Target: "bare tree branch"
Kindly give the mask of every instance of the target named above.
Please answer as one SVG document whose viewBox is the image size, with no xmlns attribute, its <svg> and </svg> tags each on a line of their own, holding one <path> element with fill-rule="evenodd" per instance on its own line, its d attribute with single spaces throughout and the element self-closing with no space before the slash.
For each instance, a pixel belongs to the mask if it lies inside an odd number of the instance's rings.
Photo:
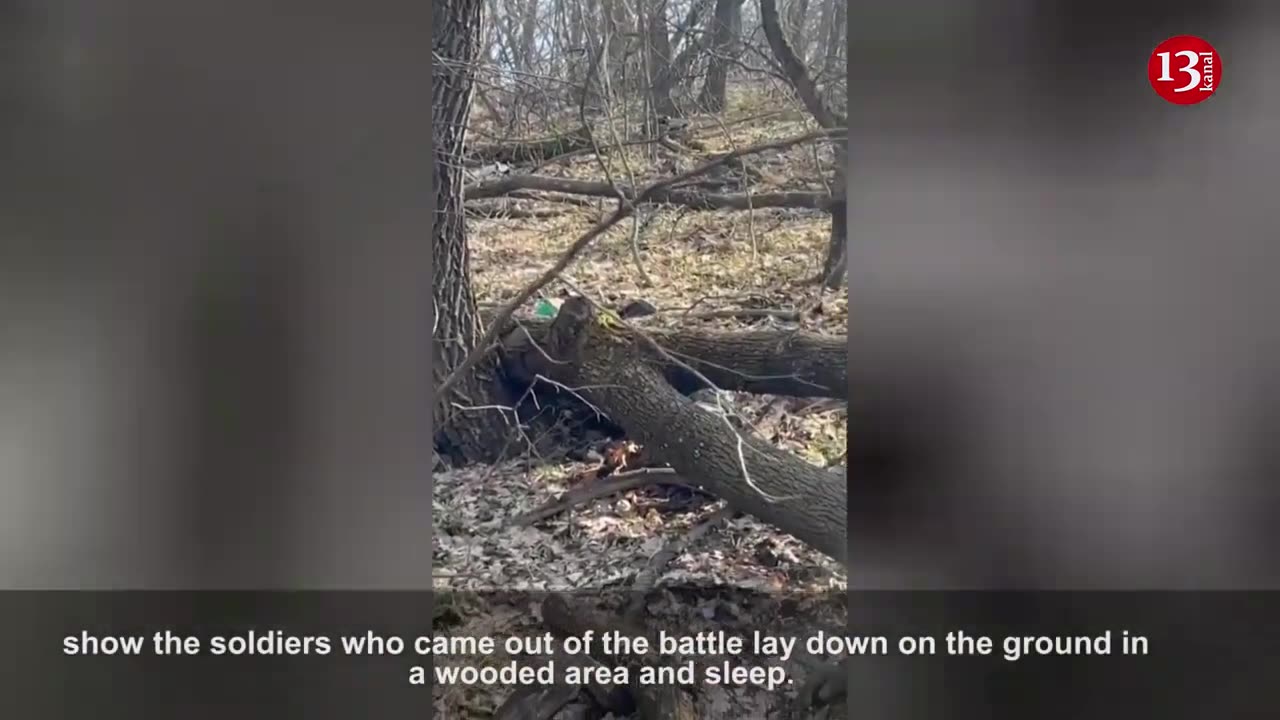
<svg viewBox="0 0 1280 720">
<path fill-rule="evenodd" d="M 653 195 L 676 184 L 702 175 L 736 158 L 770 150 L 778 150 L 821 139 L 840 137 L 847 133 L 846 128 L 827 128 L 780 140 L 761 143 L 725 153 L 694 168 L 649 185 L 632 200 L 620 200 L 618 208 L 608 217 L 580 236 L 552 266 L 533 282 L 528 285 L 501 309 L 476 345 L 436 390 L 441 395 L 448 393 L 480 360 L 497 347 L 498 336 L 509 321 L 516 310 L 565 270 L 582 251 L 599 236 L 634 212 L 636 203 L 648 202 Z"/>
</svg>

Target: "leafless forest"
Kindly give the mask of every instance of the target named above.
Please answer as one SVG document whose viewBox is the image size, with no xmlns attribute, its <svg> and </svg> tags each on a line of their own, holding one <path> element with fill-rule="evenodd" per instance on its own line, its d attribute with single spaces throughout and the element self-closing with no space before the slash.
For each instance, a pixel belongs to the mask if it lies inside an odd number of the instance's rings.
<svg viewBox="0 0 1280 720">
<path fill-rule="evenodd" d="M 843 588 L 846 540 L 847 292 L 845 285 L 846 7 L 844 0 L 441 0 L 433 5 L 433 127 L 436 216 L 433 237 L 435 436 L 433 572 L 444 599 L 435 610 L 436 629 L 461 634 L 575 634 L 594 627 L 627 627 L 637 632 L 777 628 L 802 615 L 842 626 L 841 595 L 819 591 Z M 767 717 L 789 705 L 839 713 L 838 698 L 826 696 L 817 659 L 792 658 L 791 677 L 810 682 L 780 692 L 748 687 L 436 688 L 439 717 Z M 596 591 L 530 605 L 529 591 Z M 509 606 L 495 600 L 492 591 L 515 591 Z"/>
</svg>

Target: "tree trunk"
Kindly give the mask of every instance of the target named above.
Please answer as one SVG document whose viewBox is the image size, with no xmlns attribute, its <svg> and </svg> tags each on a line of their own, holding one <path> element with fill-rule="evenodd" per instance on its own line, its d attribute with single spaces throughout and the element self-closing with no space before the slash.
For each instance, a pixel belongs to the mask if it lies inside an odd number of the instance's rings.
<svg viewBox="0 0 1280 720">
<path fill-rule="evenodd" d="M 671 65 L 672 61 L 670 41 L 667 24 L 667 0 L 647 0 L 643 20 L 645 27 L 647 69 L 651 109 L 655 116 L 676 114 L 676 110 L 671 94 L 671 88 L 668 80 L 672 71 Z"/>
<path fill-rule="evenodd" d="M 566 75 L 570 88 L 567 93 L 571 103 L 577 105 L 584 99 L 582 93 L 587 92 L 587 88 L 582 88 L 585 79 L 586 59 L 590 55 L 585 46 L 586 36 L 585 26 L 587 22 L 581 0 L 567 0 L 569 4 L 567 12 L 568 32 L 568 56 L 565 60 L 566 64 Z M 562 13 L 566 0 L 557 0 Z"/>
<path fill-rule="evenodd" d="M 625 331 L 602 326 L 586 301 L 575 297 L 565 302 L 550 329 L 542 351 L 527 352 L 524 361 L 532 370 L 572 388 L 621 427 L 653 457 L 668 463 L 681 475 L 699 481 L 703 488 L 740 510 L 756 516 L 844 563 L 847 555 L 847 492 L 845 475 L 828 472 L 742 432 L 732 430 L 724 417 L 700 408 L 674 389 L 645 359 L 644 340 L 626 335 Z"/>
<path fill-rule="evenodd" d="M 821 96 L 803 61 L 796 53 L 784 35 L 779 18 L 776 0 L 759 0 L 762 26 L 772 51 L 798 96 L 820 126 L 824 128 L 836 128 L 844 124 L 847 120 L 831 108 Z M 847 206 L 843 200 L 846 190 L 847 140 L 838 140 L 833 143 L 835 147 L 835 165 L 832 194 L 841 199 L 832 205 L 832 222 L 826 255 L 818 281 L 831 288 L 839 287 L 845 279 L 845 272 L 835 272 L 843 266 L 847 239 Z"/>
<path fill-rule="evenodd" d="M 825 0 L 821 14 L 819 45 L 819 56 L 822 62 L 820 74 L 824 76 L 832 74 L 840 57 L 842 37 L 840 30 L 846 21 L 843 11 L 847 3 L 840 0 Z"/>
<path fill-rule="evenodd" d="M 783 32 L 778 12 L 776 0 L 760 0 L 761 23 L 772 52 L 799 98 L 821 127 L 832 128 L 843 126 L 845 119 L 828 106 L 819 93 L 803 61 L 797 54 Z"/>
<path fill-rule="evenodd" d="M 518 69 L 524 72 L 532 71 L 535 52 L 535 39 L 538 16 L 538 0 L 527 0 L 522 21 L 520 46 L 518 50 Z"/>
<path fill-rule="evenodd" d="M 657 114 L 674 115 L 679 111 L 672 100 L 672 94 L 690 74 L 690 70 L 704 46 L 699 40 L 697 27 L 702 23 L 702 19 L 711 5 L 711 0 L 695 0 L 691 4 L 684 20 L 673 35 L 665 35 L 665 54 L 668 59 L 661 70 L 661 74 L 654 79 L 652 97 L 659 98 L 666 105 L 655 104 Z M 675 47 L 680 47 L 679 53 L 675 54 Z"/>
<path fill-rule="evenodd" d="M 576 52 L 581 51 L 585 48 L 584 41 L 586 34 L 585 30 L 587 21 L 583 6 L 582 0 L 569 0 L 569 20 L 570 26 L 569 39 L 570 49 Z"/>
<path fill-rule="evenodd" d="M 728 66 L 729 61 L 735 54 L 740 18 L 742 0 L 717 0 L 712 21 L 713 47 L 708 63 L 706 78 L 698 99 L 698 104 L 710 112 L 722 112 L 728 103 L 726 98 Z"/>
<path fill-rule="evenodd" d="M 436 208 L 433 232 L 433 380 L 438 388 L 474 347 L 481 334 L 481 323 L 472 291 L 469 253 L 464 221 L 462 160 L 473 87 L 472 68 L 478 58 L 483 0 L 437 0 L 433 4 L 433 54 L 446 61 L 432 63 L 433 118 L 433 178 Z M 490 411 L 467 409 L 491 404 L 497 384 L 492 381 L 496 368 L 492 363 L 481 363 L 476 372 L 463 379 L 445 396 L 434 399 L 433 422 L 437 451 L 457 462 L 491 459 L 501 445 L 498 433 L 501 427 Z"/>
<path fill-rule="evenodd" d="M 607 35 L 607 76 L 602 79 L 602 84 L 607 81 L 613 92 L 605 94 L 612 95 L 625 90 L 625 86 L 618 83 L 625 83 L 625 65 L 627 57 L 627 35 L 631 30 L 630 16 L 624 0 L 604 0 L 602 11 Z"/>
<path fill-rule="evenodd" d="M 822 273 L 822 282 L 827 289 L 838 289 L 847 278 L 847 203 L 843 197 L 831 205 L 832 223 Z M 844 176 L 844 172 L 839 172 L 840 176 Z"/>
<path fill-rule="evenodd" d="M 792 0 L 788 10 L 788 21 L 791 31 L 791 40 L 799 58 L 802 62 L 807 63 L 809 58 L 807 29 L 809 6 L 809 0 Z"/>
</svg>

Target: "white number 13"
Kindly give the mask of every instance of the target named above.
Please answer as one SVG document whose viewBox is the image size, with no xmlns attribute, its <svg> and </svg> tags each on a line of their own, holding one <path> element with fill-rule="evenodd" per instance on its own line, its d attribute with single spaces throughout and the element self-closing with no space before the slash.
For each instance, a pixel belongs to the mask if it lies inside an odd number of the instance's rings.
<svg viewBox="0 0 1280 720">
<path fill-rule="evenodd" d="M 1188 50 L 1177 52 L 1176 56 L 1186 60 L 1186 65 L 1179 68 L 1179 72 L 1186 73 L 1189 77 L 1189 82 L 1184 86 L 1176 89 L 1175 92 L 1186 92 L 1198 87 L 1202 79 L 1201 73 L 1197 68 L 1201 59 L 1198 53 Z M 1171 53 L 1167 52 L 1156 53 L 1161 60 L 1161 74 L 1158 80 L 1166 82 L 1172 82 L 1171 71 Z"/>
</svg>

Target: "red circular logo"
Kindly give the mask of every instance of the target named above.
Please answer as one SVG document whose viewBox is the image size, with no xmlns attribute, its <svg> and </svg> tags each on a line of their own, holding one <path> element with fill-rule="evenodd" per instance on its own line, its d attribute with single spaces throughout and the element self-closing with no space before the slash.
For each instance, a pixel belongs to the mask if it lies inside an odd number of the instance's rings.
<svg viewBox="0 0 1280 720">
<path fill-rule="evenodd" d="M 1221 59 L 1215 48 L 1202 38 L 1184 35 L 1172 37 L 1159 44 L 1151 54 L 1148 64 L 1149 80 L 1156 93 L 1168 102 L 1181 105 L 1191 105 L 1199 103 L 1213 95 L 1221 82 L 1223 69 Z"/>
</svg>

